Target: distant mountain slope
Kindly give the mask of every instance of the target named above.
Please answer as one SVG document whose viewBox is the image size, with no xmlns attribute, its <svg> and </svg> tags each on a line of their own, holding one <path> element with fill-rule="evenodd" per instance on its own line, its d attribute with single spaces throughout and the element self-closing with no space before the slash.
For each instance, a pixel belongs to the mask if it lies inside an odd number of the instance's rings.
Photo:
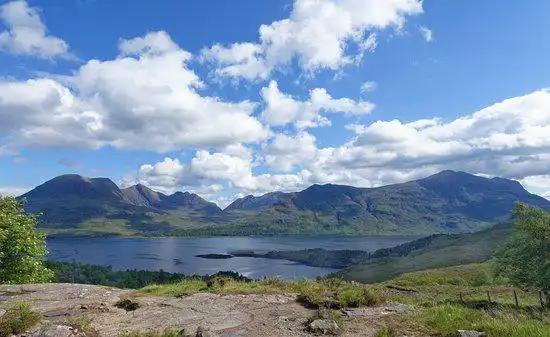
<svg viewBox="0 0 550 337">
<path fill-rule="evenodd" d="M 384 281 L 407 272 L 446 267 L 482 262 L 491 259 L 496 249 L 503 244 L 514 228 L 511 224 L 501 224 L 480 232 L 449 235 L 434 235 L 407 243 L 391 248 L 379 250 L 372 254 L 369 261 L 363 264 L 352 266 L 341 271 L 337 275 L 348 280 L 353 280 L 366 283 L 372 283 Z"/>
<path fill-rule="evenodd" d="M 143 185 L 137 185 L 120 190 L 111 180 L 104 178 L 86 178 L 76 175 L 66 175 L 55 178 L 39 186 L 22 196 L 27 199 L 26 210 L 35 213 L 41 213 L 42 228 L 48 229 L 50 233 L 68 235 L 140 235 L 163 236 L 264 235 L 426 235 L 437 233 L 457 233 L 483 230 L 497 223 L 508 219 L 515 203 L 519 201 L 550 211 L 550 201 L 527 192 L 518 182 L 500 178 L 489 179 L 462 172 L 444 171 L 433 176 L 410 182 L 374 188 L 360 188 L 332 184 L 311 186 L 303 191 L 293 193 L 273 192 L 258 197 L 250 196 L 236 200 L 223 211 L 215 204 L 189 192 L 179 192 L 169 195 L 154 191 Z"/>
<path fill-rule="evenodd" d="M 159 230 L 168 231 L 189 226 L 211 224 L 219 220 L 224 213 L 216 204 L 209 202 L 194 194 L 187 192 L 178 192 L 171 195 L 156 192 L 142 185 L 136 185 L 121 190 L 115 183 L 106 178 L 87 178 L 76 175 L 63 175 L 50 180 L 19 197 L 26 199 L 25 207 L 28 212 L 40 214 L 41 228 L 46 229 L 55 234 L 70 235 L 74 234 L 79 235 L 152 235 Z"/>
<path fill-rule="evenodd" d="M 239 214 L 241 227 L 234 230 L 262 234 L 276 233 L 299 234 L 315 229 L 319 233 L 379 235 L 377 234 L 412 234 L 417 235 L 437 233 L 457 233 L 484 229 L 498 222 L 507 220 L 515 203 L 519 201 L 550 210 L 550 201 L 527 191 L 516 181 L 499 178 L 489 179 L 462 172 L 444 171 L 430 177 L 410 182 L 374 188 L 360 188 L 336 185 L 314 185 L 300 192 L 269 194 L 258 197 L 249 196 L 237 200 L 224 210 L 229 213 Z M 223 227 L 216 230 L 223 231 Z"/>
</svg>

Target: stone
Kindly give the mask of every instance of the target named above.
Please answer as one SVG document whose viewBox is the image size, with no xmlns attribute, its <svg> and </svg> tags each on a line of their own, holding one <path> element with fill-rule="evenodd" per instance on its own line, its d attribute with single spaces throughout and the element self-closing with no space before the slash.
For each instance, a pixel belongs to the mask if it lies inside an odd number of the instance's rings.
<svg viewBox="0 0 550 337">
<path fill-rule="evenodd" d="M 483 332 L 474 331 L 464 330 L 458 330 L 446 336 L 449 337 L 484 337 L 487 335 Z"/>
<path fill-rule="evenodd" d="M 316 320 L 315 320 L 309 324 L 309 330 L 314 333 L 326 335 L 340 335 L 341 332 L 340 328 L 335 321 L 327 319 L 318 319 Z"/>
<path fill-rule="evenodd" d="M 73 328 L 69 326 L 60 325 L 56 326 L 53 326 L 44 328 L 30 335 L 30 337 L 71 337 L 78 336 L 77 330 L 76 332 L 74 328 Z"/>
<path fill-rule="evenodd" d="M 0 317 L 4 316 L 6 313 L 6 311 L 5 310 L 0 308 Z"/>
</svg>

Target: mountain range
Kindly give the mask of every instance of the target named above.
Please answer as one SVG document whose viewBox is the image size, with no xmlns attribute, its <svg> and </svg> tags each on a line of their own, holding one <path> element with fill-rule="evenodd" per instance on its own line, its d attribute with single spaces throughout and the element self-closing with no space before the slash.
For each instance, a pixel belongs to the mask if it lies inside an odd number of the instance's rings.
<svg viewBox="0 0 550 337">
<path fill-rule="evenodd" d="M 223 210 L 215 204 L 189 192 L 179 192 L 169 195 L 154 191 L 143 185 L 137 185 L 122 189 L 108 178 L 87 178 L 76 175 L 63 175 L 50 180 L 19 197 L 26 199 L 26 211 L 40 214 L 41 228 L 52 235 L 191 236 L 232 235 L 323 235 L 327 234 L 346 235 L 425 235 L 437 233 L 454 233 L 478 231 L 508 219 L 515 203 L 519 201 L 550 211 L 550 201 L 525 190 L 519 182 L 501 178 L 486 178 L 462 172 L 444 171 L 429 177 L 409 182 L 373 188 L 361 188 L 333 184 L 313 185 L 303 191 L 288 193 L 274 192 L 259 196 L 249 196 L 238 199 Z"/>
</svg>

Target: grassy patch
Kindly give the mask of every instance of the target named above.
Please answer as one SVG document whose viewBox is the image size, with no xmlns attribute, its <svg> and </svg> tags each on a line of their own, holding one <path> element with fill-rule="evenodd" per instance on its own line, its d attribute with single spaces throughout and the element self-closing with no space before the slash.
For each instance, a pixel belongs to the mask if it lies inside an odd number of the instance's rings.
<svg viewBox="0 0 550 337">
<path fill-rule="evenodd" d="M 413 272 L 404 274 L 390 281 L 391 283 L 402 287 L 428 286 L 445 285 L 470 286 L 495 285 L 504 285 L 508 284 L 508 280 L 494 276 L 494 265 L 490 262 L 484 263 L 472 264 Z"/>
<path fill-rule="evenodd" d="M 395 336 L 413 332 L 428 335 L 439 334 L 446 335 L 460 329 L 485 332 L 488 337 L 550 337 L 550 320 L 545 313 L 535 312 L 530 313 L 522 311 L 506 309 L 488 310 L 478 310 L 456 305 L 444 304 L 431 308 L 427 308 L 417 312 L 399 315 L 391 318 L 388 328 L 380 332 L 378 336 Z"/>
<path fill-rule="evenodd" d="M 98 331 L 91 326 L 91 320 L 89 317 L 81 316 L 73 316 L 75 317 L 71 317 L 67 320 L 66 325 L 70 326 L 77 330 L 78 332 L 86 334 L 85 335 L 85 337 L 100 337 L 100 335 Z"/>
<path fill-rule="evenodd" d="M 184 279 L 179 282 L 170 284 L 156 284 L 144 287 L 139 291 L 149 294 L 160 296 L 173 296 L 178 297 L 190 295 L 199 292 L 207 290 L 207 285 L 205 280 L 201 278 L 191 278 L 189 279 Z"/>
<path fill-rule="evenodd" d="M 223 294 L 238 294 L 269 293 L 273 294 L 282 293 L 297 293 L 302 304 L 309 307 L 318 308 L 337 308 L 367 306 L 373 305 L 383 302 L 381 295 L 371 286 L 334 279 L 329 279 L 316 281 L 306 280 L 287 282 L 274 278 L 250 281 L 241 281 L 226 277 L 216 277 L 207 281 L 199 278 L 195 279 L 186 279 L 174 284 L 158 285 L 151 285 L 140 290 L 142 292 L 154 295 L 184 296 L 200 292 L 207 292 Z"/>
<path fill-rule="evenodd" d="M 177 330 L 165 330 L 167 331 L 159 332 L 155 332 L 151 331 L 145 332 L 135 332 L 129 333 L 119 334 L 119 337 L 179 337 L 181 336 L 179 331 Z"/>
<path fill-rule="evenodd" d="M 0 337 L 7 337 L 20 334 L 24 332 L 39 323 L 41 319 L 41 315 L 31 309 L 29 304 L 23 303 L 16 303 L 5 309 L 6 313 L 0 319 Z"/>
</svg>

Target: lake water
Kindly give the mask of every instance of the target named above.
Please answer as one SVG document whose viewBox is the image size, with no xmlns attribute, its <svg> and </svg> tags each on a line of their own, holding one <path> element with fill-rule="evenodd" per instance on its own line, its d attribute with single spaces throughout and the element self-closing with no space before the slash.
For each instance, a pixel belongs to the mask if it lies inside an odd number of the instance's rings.
<svg viewBox="0 0 550 337">
<path fill-rule="evenodd" d="M 149 270 L 161 270 L 180 273 L 205 275 L 228 270 L 238 272 L 250 278 L 258 278 L 266 276 L 278 276 L 285 279 L 311 278 L 336 271 L 336 269 L 311 267 L 284 260 L 241 257 L 220 260 L 197 258 L 197 254 L 226 253 L 237 250 L 252 250 L 257 253 L 264 253 L 275 250 L 295 250 L 317 248 L 336 250 L 344 249 L 372 251 L 382 248 L 391 247 L 413 240 L 409 237 L 220 237 L 215 238 L 53 238 L 49 238 L 46 243 L 50 252 L 48 258 L 59 261 L 84 263 L 109 266 L 116 270 L 136 269 Z"/>
</svg>

